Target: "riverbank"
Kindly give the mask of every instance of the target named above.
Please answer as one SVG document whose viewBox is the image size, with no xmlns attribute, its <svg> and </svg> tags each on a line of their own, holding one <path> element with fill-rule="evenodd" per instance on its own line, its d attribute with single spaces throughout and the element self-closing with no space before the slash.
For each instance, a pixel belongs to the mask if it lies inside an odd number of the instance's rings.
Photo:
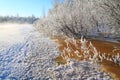
<svg viewBox="0 0 120 80">
<path fill-rule="evenodd" d="M 59 44 L 55 43 L 56 42 L 52 39 L 48 37 L 47 37 L 43 34 L 38 32 L 31 26 L 20 26 L 16 27 L 11 24 L 13 26 L 9 27 L 6 26 L 6 27 L 4 31 L 5 32 L 7 36 L 3 39 L 7 39 L 2 41 L 5 41 L 3 42 L 0 41 L 0 50 L 0 79 L 4 80 L 8 79 L 25 80 L 33 79 L 31 80 L 38 80 L 57 79 L 65 79 L 63 80 L 72 79 L 81 80 L 86 79 L 91 80 L 95 79 L 108 80 L 112 80 L 112 79 L 109 74 L 101 71 L 100 68 L 101 68 L 99 64 L 92 63 L 91 61 L 80 61 L 73 59 L 69 59 L 66 65 L 58 65 L 58 64 L 55 59 L 60 55 L 61 55 L 62 51 L 61 53 L 59 49 Z M 12 34 L 11 33 L 7 33 L 10 31 L 9 30 L 11 30 Z M 6 37 L 8 36 L 12 37 L 10 38 Z M 17 34 L 19 31 L 19 35 Z M 23 40 L 21 39 L 22 36 Z M 15 41 L 12 41 L 14 40 L 15 38 Z M 11 34 L 12 36 L 9 35 Z M 9 44 L 10 41 L 10 46 Z M 20 35 L 21 37 L 19 37 Z M 13 40 L 11 40 L 12 38 Z"/>
</svg>

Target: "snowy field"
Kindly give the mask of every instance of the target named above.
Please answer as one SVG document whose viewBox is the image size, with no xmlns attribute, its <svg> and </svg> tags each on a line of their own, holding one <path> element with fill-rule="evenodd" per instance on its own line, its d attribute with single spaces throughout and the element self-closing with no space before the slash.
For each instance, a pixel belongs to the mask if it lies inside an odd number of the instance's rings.
<svg viewBox="0 0 120 80">
<path fill-rule="evenodd" d="M 100 71 L 100 65 L 91 63 L 92 62 L 86 61 L 77 62 L 79 61 L 70 60 L 68 64 L 64 65 L 57 65 L 57 64 L 54 60 L 60 53 L 57 48 L 58 45 L 49 38 L 44 36 L 43 34 L 37 32 L 32 26 L 32 25 L 25 24 L 27 25 L 20 25 L 12 24 L 14 25 L 8 24 L 7 23 L 7 27 L 5 27 L 6 25 L 0 24 L 0 80 L 112 80 L 110 76 L 107 74 Z"/>
</svg>

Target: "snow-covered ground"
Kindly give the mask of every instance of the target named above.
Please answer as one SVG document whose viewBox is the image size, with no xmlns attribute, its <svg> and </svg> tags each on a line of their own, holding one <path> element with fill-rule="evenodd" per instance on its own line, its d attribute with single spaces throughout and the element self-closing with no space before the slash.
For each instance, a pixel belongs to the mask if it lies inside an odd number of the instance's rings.
<svg viewBox="0 0 120 80">
<path fill-rule="evenodd" d="M 68 64 L 64 65 L 57 65 L 57 64 L 54 60 L 60 53 L 58 49 L 57 48 L 57 44 L 50 39 L 51 38 L 46 37 L 41 33 L 39 33 L 36 31 L 34 29 L 31 25 L 25 25 L 24 28 L 22 24 L 21 28 L 20 26 L 16 26 L 19 27 L 15 30 L 14 31 L 15 33 L 12 33 L 9 39 L 6 36 L 6 40 L 0 37 L 0 80 L 112 80 L 109 75 L 100 71 L 100 65 L 91 63 L 92 62 L 86 61 L 78 61 L 70 60 L 70 62 Z M 0 36 L 3 36 L 4 33 L 1 28 L 1 32 Z M 5 34 L 5 35 L 9 36 L 11 34 Z M 16 32 L 16 30 L 17 30 L 17 33 Z M 14 30 L 15 28 L 14 26 Z M 15 38 L 15 42 L 14 40 Z M 12 27 L 11 28 L 12 30 Z"/>
</svg>

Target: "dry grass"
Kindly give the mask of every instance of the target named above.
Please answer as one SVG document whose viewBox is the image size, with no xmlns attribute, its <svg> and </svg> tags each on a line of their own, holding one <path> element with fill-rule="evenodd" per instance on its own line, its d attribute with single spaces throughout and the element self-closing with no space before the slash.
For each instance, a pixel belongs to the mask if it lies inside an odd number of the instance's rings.
<svg viewBox="0 0 120 80">
<path fill-rule="evenodd" d="M 100 63 L 101 65 L 101 70 L 107 72 L 111 74 L 111 78 L 112 77 L 117 80 L 120 80 L 119 73 L 120 67 L 119 63 L 120 65 L 120 43 L 117 43 L 105 41 L 97 40 L 87 39 L 87 40 L 82 38 L 80 39 L 74 40 L 76 39 L 66 38 L 58 38 L 60 39 L 55 39 L 55 40 L 59 45 L 59 47 L 58 47 L 61 52 L 61 55 L 59 56 L 55 59 L 57 63 L 62 64 L 66 64 L 69 59 L 82 60 L 89 60 L 96 63 Z"/>
</svg>

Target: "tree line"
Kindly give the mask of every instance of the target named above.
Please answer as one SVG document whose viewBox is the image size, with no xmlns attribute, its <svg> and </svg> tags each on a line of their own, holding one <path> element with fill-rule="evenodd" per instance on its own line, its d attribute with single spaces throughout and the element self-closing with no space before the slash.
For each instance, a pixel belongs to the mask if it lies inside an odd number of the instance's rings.
<svg viewBox="0 0 120 80">
<path fill-rule="evenodd" d="M 19 17 L 18 15 L 16 16 L 0 16 L 0 23 L 4 23 L 8 22 L 13 23 L 28 23 L 32 24 L 37 20 L 39 19 L 37 18 L 33 15 L 28 17 Z"/>
</svg>

